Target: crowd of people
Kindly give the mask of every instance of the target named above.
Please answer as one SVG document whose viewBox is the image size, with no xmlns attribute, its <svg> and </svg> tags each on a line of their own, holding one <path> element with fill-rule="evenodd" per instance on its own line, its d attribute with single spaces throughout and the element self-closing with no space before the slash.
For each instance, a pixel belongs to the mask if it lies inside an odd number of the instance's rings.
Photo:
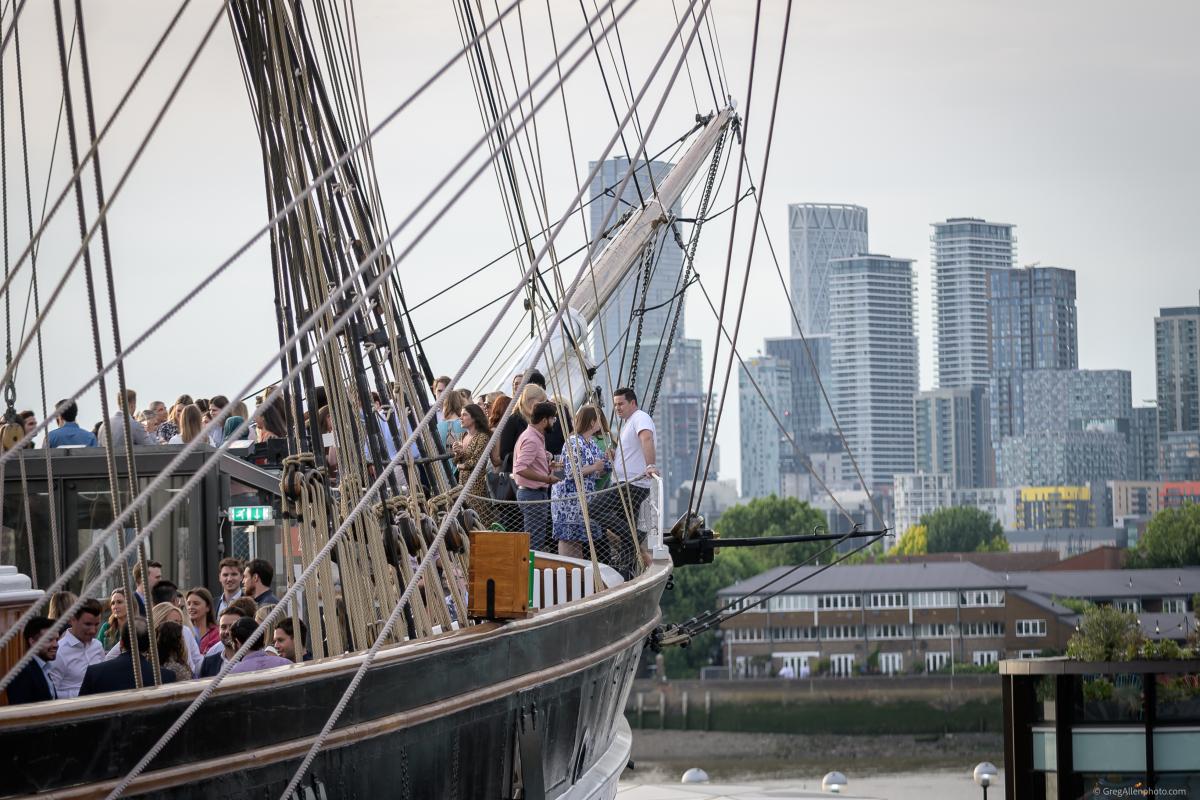
<svg viewBox="0 0 1200 800">
<path fill-rule="evenodd" d="M 134 565 L 135 599 L 130 603 L 122 586 L 114 589 L 105 603 L 89 597 L 77 606 L 64 630 L 37 648 L 38 641 L 79 599 L 69 591 L 51 596 L 46 615 L 33 617 L 22 631 L 23 640 L 35 655 L 6 688 L 10 705 L 89 695 L 134 688 L 133 660 L 135 647 L 144 685 L 153 685 L 149 620 L 153 621 L 155 648 L 163 684 L 215 676 L 246 642 L 279 601 L 271 590 L 275 572 L 270 562 L 258 558 L 247 562 L 227 557 L 219 563 L 219 587 L 216 595 L 202 585 L 183 592 L 163 574 L 162 564 L 151 560 L 143 577 L 140 563 Z M 230 673 L 251 672 L 295 663 L 298 650 L 302 661 L 310 659 L 307 627 L 301 620 L 298 633 L 289 617 L 260 637 Z"/>
</svg>

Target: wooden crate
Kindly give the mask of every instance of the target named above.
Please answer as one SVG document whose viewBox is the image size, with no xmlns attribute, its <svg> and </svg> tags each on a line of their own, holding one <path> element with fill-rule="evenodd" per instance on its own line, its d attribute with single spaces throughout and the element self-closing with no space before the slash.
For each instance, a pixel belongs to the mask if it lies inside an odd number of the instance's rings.
<svg viewBox="0 0 1200 800">
<path fill-rule="evenodd" d="M 470 535 L 470 552 L 468 613 L 473 618 L 502 619 L 524 618 L 530 614 L 529 601 L 530 537 L 528 533 L 473 531 Z"/>
</svg>

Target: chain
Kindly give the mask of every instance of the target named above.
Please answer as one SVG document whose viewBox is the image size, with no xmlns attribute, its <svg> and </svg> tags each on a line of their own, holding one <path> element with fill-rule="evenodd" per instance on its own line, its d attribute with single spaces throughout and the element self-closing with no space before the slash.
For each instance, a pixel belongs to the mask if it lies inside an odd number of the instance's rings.
<svg viewBox="0 0 1200 800">
<path fill-rule="evenodd" d="M 648 290 L 652 276 L 654 260 L 654 248 L 657 236 L 645 245 L 644 256 L 644 271 L 639 309 L 636 313 L 637 319 L 637 324 L 627 386 L 635 387 L 643 330 Z"/>
<path fill-rule="evenodd" d="M 671 347 L 674 342 L 683 308 L 683 299 L 682 292 L 686 291 L 694 271 L 694 262 L 700 231 L 710 207 L 720 161 L 727 136 L 728 128 L 723 128 L 715 145 L 695 222 L 688 244 L 684 246 L 677 227 L 672 223 L 671 228 L 678 245 L 685 255 L 685 270 L 681 285 L 681 294 L 675 307 L 669 334 L 663 344 L 665 348 L 663 357 L 648 404 L 648 413 L 653 415 L 665 376 Z"/>
</svg>

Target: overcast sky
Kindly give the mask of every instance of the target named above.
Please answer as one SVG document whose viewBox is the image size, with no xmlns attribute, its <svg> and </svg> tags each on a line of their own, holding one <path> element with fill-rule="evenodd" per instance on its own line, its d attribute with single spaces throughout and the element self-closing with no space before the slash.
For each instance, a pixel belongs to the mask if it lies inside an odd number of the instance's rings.
<svg viewBox="0 0 1200 800">
<path fill-rule="evenodd" d="M 1154 397 L 1153 320 L 1159 306 L 1196 304 L 1200 273 L 1193 235 L 1200 212 L 1200 102 L 1200 4 L 1186 0 L 1134 4 L 1094 0 L 988 2 L 811 0 L 795 4 L 763 211 L 780 257 L 786 259 L 788 202 L 856 203 L 869 208 L 871 250 L 914 259 L 918 273 L 923 386 L 933 381 L 928 223 L 957 215 L 1016 223 L 1019 261 L 1077 270 L 1081 367 L 1131 369 L 1135 400 Z M 223 20 L 112 210 L 111 227 L 122 333 L 131 340 L 265 222 L 260 156 L 231 33 Z M 268 251 L 260 244 L 128 361 L 129 383 L 147 400 L 236 393 L 276 350 Z M 482 132 L 466 66 L 461 65 L 377 139 L 376 154 L 384 200 L 395 225 Z M 450 3 L 361 2 L 356 9 L 371 119 L 380 120 L 461 45 Z M 411 304 L 512 247 L 491 172 L 487 174 L 400 269 Z M 552 213 L 562 213 L 589 161 L 597 157 L 615 125 L 593 60 L 566 84 L 576 162 L 568 150 L 560 99 L 547 104 L 538 121 Z M 105 121 L 174 10 L 168 3 L 84 4 L 99 120 Z M 28 4 L 21 26 L 35 206 L 41 206 L 61 90 L 51 3 Z M 110 192 L 218 6 L 196 0 L 101 150 Z M 82 274 L 76 274 L 46 324 L 47 389 L 51 402 L 73 390 L 94 370 Z M 789 333 L 787 307 L 761 236 L 754 258 L 739 346 L 747 357 L 760 350 L 763 337 Z M 620 27 L 634 85 L 643 82 L 675 23 L 667 0 L 641 0 Z M 766 0 L 747 152 L 758 180 L 785 3 Z M 731 92 L 745 112 L 754 3 L 714 0 L 713 9 Z M 518 272 L 511 261 L 416 312 L 416 325 L 429 331 L 510 287 Z M 11 259 L 26 243 L 12 48 L 5 51 Z M 73 201 L 52 225 L 38 259 L 43 299 L 79 244 Z M 452 373 L 490 320 L 485 313 L 427 343 L 435 371 Z M 696 109 L 685 73 L 667 104 L 648 148 L 656 152 L 690 127 Z M 711 292 L 719 289 L 731 214 L 705 231 L 697 266 Z M 531 67 L 535 74 L 552 58 L 544 1 L 525 0 L 525 24 Z M 722 477 L 738 477 L 737 375 L 720 433 Z M 686 334 L 704 340 L 706 365 L 713 352 L 714 317 L 697 294 L 687 299 Z M 560 45 L 582 26 L 578 2 L 553 0 L 553 20 Z M 520 323 L 514 313 L 466 376 L 469 385 L 481 379 L 504 337 Z M 33 362 L 17 376 L 20 407 L 40 406 Z M 702 112 L 713 106 L 699 51 L 689 59 Z M 51 202 L 70 172 L 64 140 L 54 161 Z M 12 323 L 19 334 L 28 281 L 15 282 Z M 745 236 L 738 235 L 732 267 L 738 277 L 746 266 Z M 99 415 L 94 392 L 82 402 L 81 422 L 90 425 Z M 563 235 L 571 249 L 582 239 L 576 224 Z M 733 196 L 732 170 L 718 204 Z M 105 314 L 105 357 L 113 353 Z"/>
</svg>

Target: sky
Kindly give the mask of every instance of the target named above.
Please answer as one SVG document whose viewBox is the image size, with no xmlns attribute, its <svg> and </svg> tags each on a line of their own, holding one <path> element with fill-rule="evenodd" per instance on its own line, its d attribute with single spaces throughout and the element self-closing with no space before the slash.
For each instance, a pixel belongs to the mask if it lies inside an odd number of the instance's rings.
<svg viewBox="0 0 1200 800">
<path fill-rule="evenodd" d="M 855 203 L 869 208 L 871 250 L 916 261 L 922 386 L 933 385 L 929 223 L 957 215 L 1016 224 L 1018 264 L 1070 267 L 1078 272 L 1080 367 L 1130 369 L 1135 401 L 1154 398 L 1153 318 L 1161 306 L 1197 304 L 1200 274 L 1193 233 L 1200 206 L 1198 4 L 1184 0 L 1132 4 L 1097 0 L 967 2 L 944 0 L 811 0 L 794 2 L 762 211 L 786 275 L 788 202 Z M 222 18 L 113 203 L 109 224 L 122 338 L 128 343 L 262 227 L 266 218 L 259 150 L 229 24 Z M 239 393 L 271 359 L 277 345 L 271 310 L 270 250 L 260 241 L 128 359 L 127 372 L 140 400 Z M 393 225 L 416 208 L 415 225 L 428 221 L 446 193 L 428 205 L 423 198 L 483 133 L 466 66 L 461 63 L 376 138 L 374 151 L 382 195 Z M 356 9 L 365 95 L 372 124 L 384 118 L 462 45 L 450 3 L 359 2 Z M 412 305 L 512 247 L 493 174 L 487 170 L 399 268 L 406 295 Z M 560 215 L 615 128 L 595 60 L 590 56 L 536 117 L 551 213 Z M 746 150 L 755 183 L 759 182 L 786 5 L 782 0 L 764 0 L 752 96 L 747 97 L 755 8 L 749 0 L 714 0 L 711 7 L 729 91 L 748 120 Z M 65 132 L 50 159 L 62 89 L 51 4 L 28 4 L 20 26 L 35 219 L 49 178 L 52 204 L 71 173 Z M 177 7 L 169 3 L 133 2 L 119 5 L 85 3 L 87 43 L 99 121 L 103 126 Z M 194 1 L 100 148 L 109 197 L 220 5 L 210 0 Z M 96 369 L 81 266 L 45 319 L 46 389 L 50 403 L 76 390 Z M 789 311 L 762 236 L 752 257 L 738 348 L 747 357 L 761 350 L 763 337 L 789 334 Z M 707 37 L 672 90 L 647 146 L 652 153 L 668 145 L 713 105 L 703 58 L 717 61 Z M 638 0 L 619 26 L 632 83 L 639 87 L 674 30 L 675 13 L 667 0 Z M 751 206 L 743 204 L 729 257 L 731 213 L 706 227 L 696 265 L 709 292 L 718 292 L 727 264 L 734 298 L 746 269 Z M 9 260 L 14 264 L 27 241 L 13 46 L 4 52 Z M 551 61 L 550 20 L 560 46 L 582 28 L 578 2 L 526 0 L 521 8 L 530 67 L 534 75 Z M 517 264 L 508 260 L 414 313 L 417 328 L 430 331 L 515 285 Z M 73 194 L 68 196 L 38 251 L 39 290 L 44 302 L 80 243 Z M 435 372 L 453 373 L 491 321 L 485 312 L 426 343 Z M 719 435 L 722 478 L 739 477 L 736 373 Z M 713 316 L 694 289 L 687 302 L 685 334 L 703 340 L 708 374 L 716 332 Z M 521 324 L 516 311 L 501 321 L 465 380 L 475 386 L 500 351 L 499 342 Z M 33 351 L 17 375 L 18 407 L 41 407 Z M 29 267 L 15 279 L 9 321 L 15 340 L 24 324 Z M 645 125 L 665 87 L 667 68 L 652 83 L 639 116 Z M 97 420 L 99 399 L 93 390 L 81 399 L 81 422 Z M 109 314 L 102 309 L 99 322 L 106 361 L 113 353 Z M 730 203 L 736 177 L 732 168 L 715 206 Z M 583 236 L 576 224 L 564 230 L 564 248 L 577 247 Z M 77 52 L 72 58 L 73 90 L 82 117 Z M 505 30 L 514 49 L 521 40 L 515 20 Z M 90 180 L 86 184 L 88 218 L 96 215 Z M 716 374 L 719 391 L 727 357 L 722 349 Z M 413 241 L 415 227 L 400 233 L 398 247 Z M 607 48 L 601 51 L 611 81 L 615 73 Z M 103 270 L 97 247 L 93 259 L 98 282 Z M 571 151 L 562 103 L 569 108 Z M 676 40 L 667 63 L 680 57 Z"/>
</svg>

